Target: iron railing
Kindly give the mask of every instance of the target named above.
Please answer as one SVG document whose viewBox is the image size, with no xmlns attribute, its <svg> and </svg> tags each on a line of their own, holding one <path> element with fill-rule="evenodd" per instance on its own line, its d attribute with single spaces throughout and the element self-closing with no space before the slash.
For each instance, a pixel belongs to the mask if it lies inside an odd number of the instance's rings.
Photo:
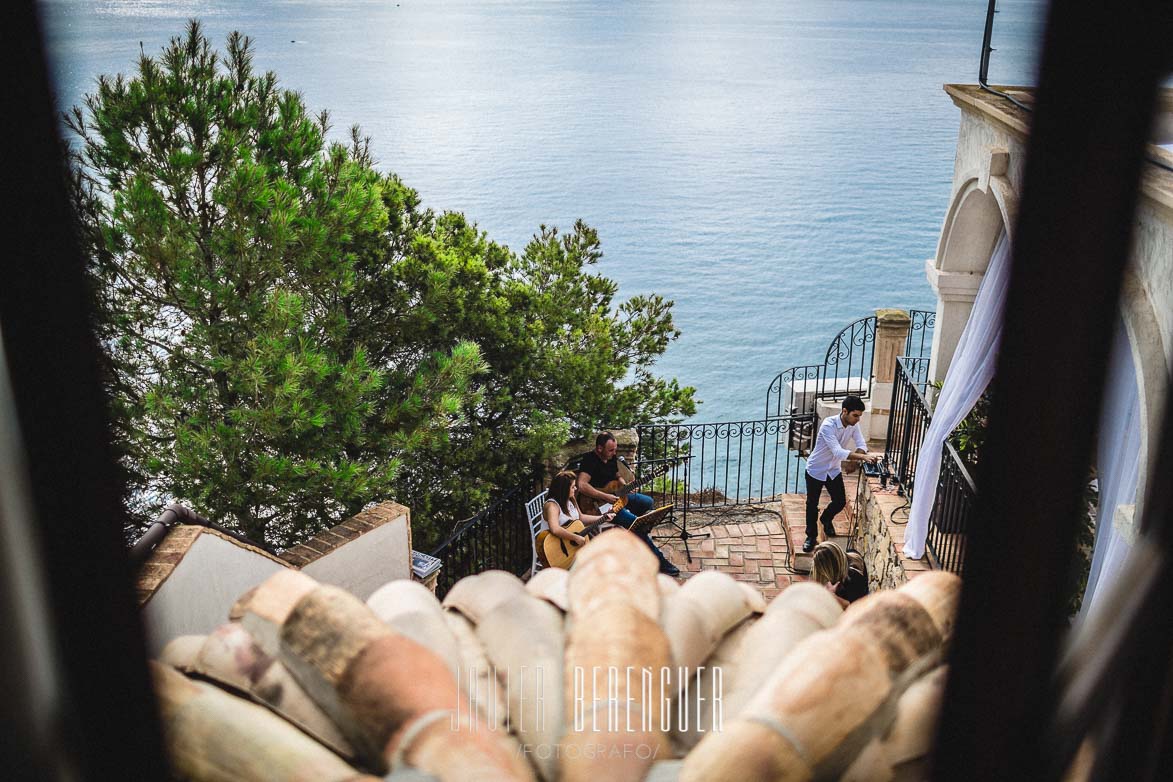
<svg viewBox="0 0 1173 782">
<path fill-rule="evenodd" d="M 535 476 L 515 486 L 474 516 L 459 523 L 451 534 L 431 555 L 440 558 L 443 563 L 437 583 L 436 595 L 441 599 L 460 578 L 491 569 L 502 569 L 522 577 L 529 568 L 532 560 L 531 535 L 525 508 L 525 502 L 541 490 L 539 477 Z"/>
<path fill-rule="evenodd" d="M 824 373 L 824 367 L 820 365 L 804 365 L 789 368 L 780 373 L 772 380 L 767 393 L 765 419 L 784 415 L 798 415 L 813 414 L 816 409 L 816 402 Z"/>
<path fill-rule="evenodd" d="M 926 548 L 935 567 L 961 574 L 964 558 L 969 522 L 973 516 L 976 497 L 976 488 L 967 468 L 950 440 L 943 442 L 940 470 L 926 540 Z"/>
<path fill-rule="evenodd" d="M 837 398 L 852 394 L 865 398 L 870 397 L 876 322 L 876 317 L 872 315 L 853 322 L 839 332 L 829 345 L 822 364 L 791 367 L 778 374 L 770 383 L 767 393 L 765 417 L 770 418 L 815 413 L 818 399 Z"/>
<path fill-rule="evenodd" d="M 825 354 L 823 363 L 791 367 L 777 374 L 768 387 L 765 411 L 765 418 L 813 413 L 820 399 L 840 399 L 851 393 L 864 399 L 870 398 L 873 379 L 873 360 L 877 317 L 873 315 L 858 320 L 845 327 L 831 342 Z M 915 358 L 926 356 L 931 347 L 936 312 L 914 309 L 909 311 L 911 321 L 904 354 Z"/>
<path fill-rule="evenodd" d="M 909 311 L 911 321 L 905 347 L 904 356 L 916 358 L 927 358 L 930 354 L 935 323 L 935 311 L 929 311 L 913 309 Z"/>
<path fill-rule="evenodd" d="M 931 418 L 931 411 L 927 399 L 929 358 L 898 357 L 889 423 L 885 461 L 901 494 L 911 500 L 915 491 L 918 456 Z M 975 484 L 952 442 L 947 438 L 942 447 L 942 456 L 928 528 L 926 547 L 934 567 L 960 573 L 964 560 L 965 545 L 976 498 Z"/>
<path fill-rule="evenodd" d="M 855 321 L 843 329 L 829 345 L 823 364 L 823 376 L 818 398 L 838 398 L 850 393 L 865 399 L 870 396 L 872 384 L 872 370 L 876 330 L 876 317 L 872 315 Z"/>
<path fill-rule="evenodd" d="M 648 424 L 637 426 L 639 437 L 637 469 L 641 472 L 667 460 L 670 465 L 668 472 L 651 483 L 649 492 L 658 505 L 674 503 L 677 517 L 687 518 L 688 510 L 763 503 L 780 494 L 800 492 L 804 486 L 801 477 L 805 469 L 805 458 L 790 448 L 791 435 L 796 431 L 814 428 L 813 413 L 757 420 L 710 423 Z"/>
<path fill-rule="evenodd" d="M 914 484 L 917 460 L 921 443 L 931 417 L 929 405 L 926 398 L 929 358 L 898 357 L 894 381 L 886 444 L 885 462 L 901 495 L 911 498 Z"/>
</svg>

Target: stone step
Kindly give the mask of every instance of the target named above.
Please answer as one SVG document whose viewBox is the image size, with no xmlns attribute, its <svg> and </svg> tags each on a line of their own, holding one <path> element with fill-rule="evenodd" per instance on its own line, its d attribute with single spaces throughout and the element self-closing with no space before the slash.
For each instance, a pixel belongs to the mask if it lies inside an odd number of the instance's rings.
<svg viewBox="0 0 1173 782">
<path fill-rule="evenodd" d="M 791 568 L 795 571 L 805 574 L 811 571 L 811 554 L 802 552 L 802 546 L 806 538 L 805 523 L 805 495 L 784 495 L 781 504 L 791 543 Z M 834 518 L 833 524 L 838 534 L 830 538 L 846 551 L 850 543 L 849 535 L 851 528 L 850 515 L 853 511 L 853 497 L 849 497 L 847 507 Z M 817 540 L 821 542 L 826 539 L 821 529 Z"/>
<path fill-rule="evenodd" d="M 796 572 L 807 574 L 812 570 L 812 554 L 802 552 L 801 548 L 802 543 L 805 539 L 805 531 L 798 540 L 793 549 L 792 561 L 791 566 Z M 845 535 L 838 535 L 829 539 L 836 542 L 845 552 L 850 544 L 850 538 Z M 826 539 L 821 533 L 819 537 L 819 543 Z"/>
</svg>

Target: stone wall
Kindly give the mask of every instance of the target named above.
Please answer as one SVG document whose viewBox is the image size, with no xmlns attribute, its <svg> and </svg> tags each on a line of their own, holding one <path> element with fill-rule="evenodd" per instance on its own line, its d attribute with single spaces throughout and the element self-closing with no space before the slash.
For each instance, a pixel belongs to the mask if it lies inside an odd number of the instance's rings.
<svg viewBox="0 0 1173 782">
<path fill-rule="evenodd" d="M 897 588 L 908 581 L 909 575 L 904 568 L 897 543 L 893 538 L 884 511 L 872 490 L 870 481 L 864 480 L 859 482 L 859 492 L 856 499 L 856 511 L 858 518 L 855 545 L 862 553 L 869 570 L 870 591 Z"/>
<path fill-rule="evenodd" d="M 556 452 L 552 458 L 547 461 L 546 466 L 547 476 L 551 479 L 556 472 L 571 459 L 593 450 L 594 446 L 594 440 L 593 436 L 588 440 L 575 440 L 568 443 Z M 639 438 L 637 430 L 633 429 L 618 429 L 610 430 L 616 441 L 618 455 L 623 457 L 630 463 L 634 462 L 638 448 Z"/>
</svg>

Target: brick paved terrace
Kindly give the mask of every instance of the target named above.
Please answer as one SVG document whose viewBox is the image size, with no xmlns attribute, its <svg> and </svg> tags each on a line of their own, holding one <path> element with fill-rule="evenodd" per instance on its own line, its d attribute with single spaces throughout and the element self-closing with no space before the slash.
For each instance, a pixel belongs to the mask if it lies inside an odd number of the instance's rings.
<svg viewBox="0 0 1173 782">
<path fill-rule="evenodd" d="M 710 535 L 707 537 L 690 537 L 687 542 L 691 558 L 689 562 L 679 530 L 666 523 L 653 530 L 652 537 L 681 572 L 680 578 L 685 579 L 702 570 L 717 569 L 756 587 L 770 600 L 793 582 L 805 580 L 810 568 L 810 554 L 802 554 L 801 547 L 805 537 L 805 494 L 784 494 L 765 504 L 706 510 L 690 510 L 688 529 L 690 536 Z M 850 545 L 856 488 L 849 479 L 847 508 L 835 518 L 836 541 L 845 549 Z M 881 489 L 878 481 L 871 480 L 872 494 L 887 519 L 906 502 L 891 489 Z M 901 563 L 910 578 L 931 568 L 926 561 L 901 558 Z M 904 526 L 898 523 L 889 525 L 894 542 L 899 546 L 903 544 Z M 896 513 L 897 521 L 907 517 L 907 507 Z M 824 495 L 822 505 L 828 501 Z"/>
</svg>

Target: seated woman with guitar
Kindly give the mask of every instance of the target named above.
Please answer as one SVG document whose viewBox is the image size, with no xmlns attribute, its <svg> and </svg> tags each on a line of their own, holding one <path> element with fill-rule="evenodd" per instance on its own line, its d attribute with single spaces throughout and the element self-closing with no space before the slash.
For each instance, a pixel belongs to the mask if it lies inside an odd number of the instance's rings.
<svg viewBox="0 0 1173 782">
<path fill-rule="evenodd" d="M 583 457 L 577 478 L 577 488 L 585 506 L 590 510 L 607 511 L 618 505 L 619 509 L 615 517 L 615 524 L 628 528 L 635 522 L 637 517 L 653 509 L 654 501 L 650 496 L 632 491 L 637 486 L 631 485 L 620 475 L 616 440 L 610 432 L 600 432 L 596 438 L 594 450 Z M 679 574 L 679 569 L 669 561 L 646 533 L 640 536 L 660 560 L 660 571 L 674 577 Z"/>
<path fill-rule="evenodd" d="M 561 471 L 552 479 L 543 508 L 543 516 L 551 536 L 543 541 L 545 556 L 550 566 L 567 568 L 572 561 L 579 548 L 587 542 L 587 536 L 579 533 L 590 533 L 613 518 L 614 514 L 608 513 L 593 515 L 581 513 L 575 501 L 576 493 L 576 474 L 571 471 Z"/>
</svg>

